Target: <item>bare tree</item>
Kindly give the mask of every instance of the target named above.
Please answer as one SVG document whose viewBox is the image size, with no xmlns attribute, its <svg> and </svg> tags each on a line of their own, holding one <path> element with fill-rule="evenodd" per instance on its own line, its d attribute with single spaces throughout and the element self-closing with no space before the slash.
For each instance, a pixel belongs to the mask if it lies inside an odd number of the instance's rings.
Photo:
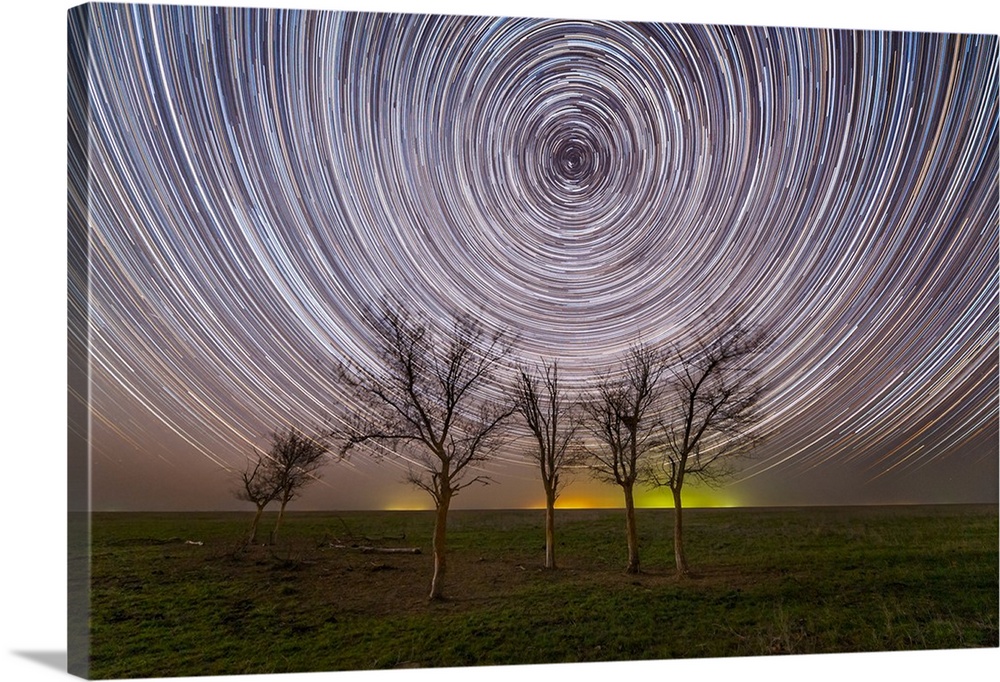
<svg viewBox="0 0 1000 682">
<path fill-rule="evenodd" d="M 279 484 L 273 474 L 273 470 L 268 464 L 269 460 L 262 454 L 258 452 L 255 460 L 248 459 L 246 467 L 238 475 L 238 483 L 232 494 L 239 499 L 253 503 L 256 507 L 256 512 L 246 538 L 246 545 L 255 543 L 260 519 L 266 506 L 276 499 L 280 491 Z"/>
<path fill-rule="evenodd" d="M 266 466 L 270 469 L 278 490 L 276 498 L 280 504 L 278 516 L 270 535 L 269 543 L 273 544 L 277 538 L 287 504 L 296 497 L 306 485 L 319 478 L 318 470 L 326 463 L 327 445 L 318 438 L 307 436 L 293 428 L 271 433 L 271 445 Z"/>
<path fill-rule="evenodd" d="M 688 476 L 710 484 L 717 483 L 732 473 L 736 458 L 749 453 L 763 437 L 754 429 L 762 418 L 757 407 L 764 388 L 756 380 L 758 369 L 757 359 L 766 342 L 764 333 L 740 324 L 733 324 L 714 339 L 697 343 L 692 351 L 677 351 L 669 392 L 671 403 L 666 412 L 662 432 L 661 457 L 649 468 L 651 485 L 670 488 L 674 505 L 674 545 L 676 569 L 681 576 L 690 574 L 684 551 L 683 534 L 682 488 Z"/>
<path fill-rule="evenodd" d="M 546 500 L 545 529 L 546 550 L 545 557 L 545 568 L 555 569 L 554 524 L 554 505 L 560 491 L 560 475 L 575 457 L 573 442 L 578 426 L 558 379 L 558 362 L 549 363 L 543 362 L 541 367 L 534 370 L 522 366 L 517 375 L 514 388 L 516 406 L 527 425 L 535 441 L 536 447 L 530 451 L 530 455 L 539 468 Z"/>
<path fill-rule="evenodd" d="M 342 455 L 363 442 L 390 447 L 409 463 L 408 482 L 428 493 L 434 501 L 436 512 L 433 540 L 434 569 L 429 599 L 441 598 L 446 566 L 446 540 L 447 518 L 452 498 L 468 486 L 490 482 L 478 467 L 492 457 L 503 441 L 503 426 L 515 409 L 504 398 L 496 373 L 509 354 L 511 344 L 503 332 L 488 333 L 479 322 L 465 315 L 453 316 L 450 337 L 438 341 L 428 322 L 387 305 L 369 318 L 377 334 L 380 371 L 374 372 L 359 366 L 341 368 L 341 378 L 356 403 L 356 409 L 344 418 Z"/>
<path fill-rule="evenodd" d="M 634 487 L 644 469 L 644 461 L 657 445 L 657 411 L 663 392 L 666 367 L 663 354 L 652 346 L 635 343 L 622 360 L 621 370 L 618 375 L 606 375 L 599 380 L 596 391 L 584 403 L 586 429 L 597 444 L 588 448 L 593 473 L 599 478 L 620 486 L 624 493 L 626 517 L 626 531 L 628 554 L 627 573 L 637 573 L 639 569 L 639 553 L 634 501 Z"/>
</svg>

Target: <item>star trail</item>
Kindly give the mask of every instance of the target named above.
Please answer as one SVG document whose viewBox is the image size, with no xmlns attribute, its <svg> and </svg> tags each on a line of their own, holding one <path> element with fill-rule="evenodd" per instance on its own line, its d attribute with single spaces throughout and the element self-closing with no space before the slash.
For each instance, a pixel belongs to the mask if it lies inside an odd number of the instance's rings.
<svg viewBox="0 0 1000 682">
<path fill-rule="evenodd" d="M 610 369 L 634 340 L 683 344 L 733 316 L 769 330 L 772 341 L 763 361 L 765 430 L 773 434 L 733 485 L 743 503 L 886 501 L 995 501 L 998 451 L 998 179 L 997 35 L 983 35 L 194 7 L 96 4 L 85 27 L 71 24 L 70 45 L 87 46 L 90 369 L 95 505 L 162 504 L 151 477 L 220 471 L 187 503 L 209 508 L 227 504 L 226 469 L 242 467 L 245 455 L 280 425 L 319 423 L 348 398 L 334 378 L 338 360 L 375 363 L 362 311 L 388 295 L 444 324 L 450 311 L 463 311 L 518 335 L 518 359 L 554 358 L 577 381 Z M 405 494 L 398 469 L 355 457 L 316 492 L 316 504 L 337 507 L 350 487 L 354 506 Z M 514 448 L 493 471 L 500 482 L 488 504 L 515 507 L 539 488 Z M 946 500 L 928 487 L 948 477 Z M 168 484 L 162 498 L 182 499 Z"/>
</svg>

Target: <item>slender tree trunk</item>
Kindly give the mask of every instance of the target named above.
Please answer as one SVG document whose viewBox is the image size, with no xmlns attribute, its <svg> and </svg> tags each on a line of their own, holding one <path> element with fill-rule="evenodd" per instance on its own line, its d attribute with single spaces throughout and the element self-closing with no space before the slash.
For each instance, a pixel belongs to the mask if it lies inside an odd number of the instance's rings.
<svg viewBox="0 0 1000 682">
<path fill-rule="evenodd" d="M 443 595 L 443 580 L 446 570 L 446 540 L 447 516 L 450 503 L 450 493 L 443 493 L 437 507 L 432 547 L 434 562 L 434 568 L 429 599 L 432 600 L 441 599 Z"/>
<path fill-rule="evenodd" d="M 257 531 L 258 527 L 264 508 L 263 506 L 258 506 L 250 528 L 246 542 L 248 545 L 256 543 Z"/>
<path fill-rule="evenodd" d="M 628 550 L 628 563 L 626 569 L 626 573 L 631 574 L 639 573 L 639 553 L 633 494 L 633 486 L 629 484 L 623 487 L 625 499 L 626 519 L 626 530 Z"/>
<path fill-rule="evenodd" d="M 281 526 L 285 509 L 288 499 L 282 499 L 275 525 L 272 530 L 269 537 L 269 544 L 275 544 L 280 526 Z"/>
<path fill-rule="evenodd" d="M 546 490 L 545 538 L 546 544 L 545 569 L 555 569 L 554 528 L 554 515 L 555 493 L 554 489 L 550 488 Z"/>
<path fill-rule="evenodd" d="M 679 576 L 689 576 L 690 572 L 685 557 L 683 545 L 683 526 L 682 511 L 681 492 L 680 488 L 671 488 L 674 502 L 674 549 L 676 569 Z"/>
</svg>

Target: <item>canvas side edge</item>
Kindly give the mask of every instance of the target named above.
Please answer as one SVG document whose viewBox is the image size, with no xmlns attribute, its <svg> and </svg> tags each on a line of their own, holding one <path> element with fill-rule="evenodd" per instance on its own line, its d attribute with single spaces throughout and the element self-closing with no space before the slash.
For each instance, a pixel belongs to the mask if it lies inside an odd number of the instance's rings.
<svg viewBox="0 0 1000 682">
<path fill-rule="evenodd" d="M 89 236 L 88 228 L 89 194 L 89 54 L 90 4 L 68 9 L 67 17 L 67 382 L 67 648 L 67 673 L 88 679 L 90 670 L 90 510 L 89 319 Z"/>
</svg>

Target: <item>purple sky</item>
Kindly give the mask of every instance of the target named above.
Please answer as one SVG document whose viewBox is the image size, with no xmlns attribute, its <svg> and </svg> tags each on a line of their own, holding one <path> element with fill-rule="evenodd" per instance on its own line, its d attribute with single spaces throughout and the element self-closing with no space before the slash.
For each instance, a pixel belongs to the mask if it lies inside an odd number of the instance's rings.
<svg viewBox="0 0 1000 682">
<path fill-rule="evenodd" d="M 773 436 L 735 480 L 722 490 L 691 490 L 688 504 L 745 505 L 997 501 L 997 39 L 991 36 L 564 21 L 165 8 L 124 12 L 102 8 L 90 25 L 90 307 L 93 503 L 97 509 L 243 509 L 229 493 L 232 472 L 275 427 L 319 423 L 344 396 L 333 375 L 338 359 L 372 362 L 359 309 L 390 294 L 434 318 L 460 309 L 520 335 L 519 356 L 557 358 L 572 379 L 608 370 L 637 335 L 658 342 L 683 342 L 702 332 L 705 321 L 733 313 L 772 331 L 774 340 L 761 368 L 770 387 L 762 408 Z M 347 464 L 331 464 L 297 509 L 426 507 L 430 498 L 402 483 L 403 468 L 354 456 Z M 539 506 L 542 489 L 514 444 L 491 472 L 501 485 L 463 492 L 458 507 Z M 564 493 L 565 505 L 618 505 L 618 491 L 580 476 Z M 639 504 L 663 505 L 664 496 L 649 494 Z"/>
</svg>

